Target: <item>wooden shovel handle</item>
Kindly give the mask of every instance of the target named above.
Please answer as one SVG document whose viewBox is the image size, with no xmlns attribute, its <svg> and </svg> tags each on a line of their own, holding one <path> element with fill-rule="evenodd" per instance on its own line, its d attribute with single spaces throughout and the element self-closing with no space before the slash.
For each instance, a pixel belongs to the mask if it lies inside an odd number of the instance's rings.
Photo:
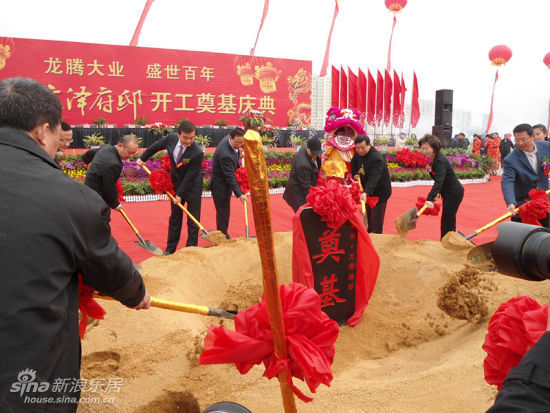
<svg viewBox="0 0 550 413">
<path fill-rule="evenodd" d="M 192 214 L 180 203 L 182 202 L 175 202 L 178 207 L 183 210 L 192 221 L 199 227 L 202 232 L 209 233 Z M 151 175 L 151 171 L 144 165 L 140 166 L 149 174 L 147 175 Z M 169 196 L 173 201 L 176 201 L 176 199 L 171 193 L 167 192 L 164 193 Z"/>
</svg>

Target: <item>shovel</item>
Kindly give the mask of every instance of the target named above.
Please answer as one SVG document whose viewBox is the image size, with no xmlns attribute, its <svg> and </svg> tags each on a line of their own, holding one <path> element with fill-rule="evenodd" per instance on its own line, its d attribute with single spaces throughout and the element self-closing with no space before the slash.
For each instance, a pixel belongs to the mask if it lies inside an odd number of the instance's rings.
<svg viewBox="0 0 550 413">
<path fill-rule="evenodd" d="M 189 313 L 194 313 L 204 315 L 213 316 L 230 319 L 234 319 L 235 315 L 226 310 L 207 307 L 198 305 L 188 304 L 151 297 L 151 306 L 160 308 Z M 114 298 L 96 293 L 94 293 L 94 298 L 97 298 L 109 300 L 115 300 Z"/>
<path fill-rule="evenodd" d="M 361 207 L 363 218 L 363 222 L 366 228 L 368 229 L 368 217 L 366 211 L 366 204 L 365 200 L 361 199 Z M 358 180 L 358 182 L 361 192 L 363 192 L 363 188 L 360 177 Z"/>
<path fill-rule="evenodd" d="M 467 259 L 470 264 L 482 271 L 496 271 L 496 265 L 493 258 L 492 253 L 492 247 L 494 242 L 487 242 L 489 243 L 482 244 L 470 250 L 467 256 Z"/>
<path fill-rule="evenodd" d="M 416 207 L 407 211 L 402 215 L 396 218 L 395 221 L 396 228 L 401 237 L 405 237 L 409 231 L 416 228 L 416 223 L 419 216 L 428 208 L 425 204 L 419 211 Z"/>
<path fill-rule="evenodd" d="M 139 241 L 135 241 L 136 244 L 146 250 L 155 255 L 162 256 L 163 252 L 160 248 L 155 245 L 150 241 L 144 239 L 138 231 L 122 208 L 120 208 L 119 211 L 138 237 Z"/>
<path fill-rule="evenodd" d="M 482 232 L 497 224 L 519 212 L 519 207 L 516 207 L 514 211 L 505 213 L 505 214 L 489 223 L 482 227 L 476 230 L 471 234 L 467 236 L 466 236 L 460 232 L 456 232 L 459 234 L 464 237 L 465 237 L 466 240 L 470 240 L 474 237 L 478 235 Z M 545 191 L 547 195 L 550 194 L 550 189 Z M 531 201 L 526 201 L 529 202 Z"/>
<path fill-rule="evenodd" d="M 244 203 L 244 208 L 245 226 L 245 234 L 246 238 L 256 239 L 255 238 L 257 237 L 251 236 L 249 234 L 249 226 L 248 215 L 247 204 L 247 200 L 245 200 Z"/>
<path fill-rule="evenodd" d="M 215 245 L 227 242 L 227 239 L 224 234 L 220 231 L 207 231 L 200 223 L 180 202 L 176 202 L 176 205 L 185 212 L 190 219 L 196 224 L 203 233 L 204 234 L 199 234 L 201 238 L 205 239 Z M 140 166 L 151 176 L 151 171 L 144 165 Z M 170 192 L 165 192 L 174 202 L 176 199 Z"/>
</svg>

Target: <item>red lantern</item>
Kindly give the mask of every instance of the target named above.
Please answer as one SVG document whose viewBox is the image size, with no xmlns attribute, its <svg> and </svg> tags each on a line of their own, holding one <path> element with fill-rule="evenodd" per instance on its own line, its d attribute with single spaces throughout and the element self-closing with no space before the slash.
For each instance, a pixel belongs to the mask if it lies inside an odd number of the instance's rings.
<svg viewBox="0 0 550 413">
<path fill-rule="evenodd" d="M 550 69 L 550 53 L 548 53 L 544 56 L 543 60 L 544 64 Z"/>
<path fill-rule="evenodd" d="M 406 6 L 407 2 L 407 0 L 385 0 L 385 5 L 391 12 L 396 13 L 397 13 Z"/>
<path fill-rule="evenodd" d="M 489 52 L 489 59 L 492 61 L 493 65 L 500 66 L 505 64 L 509 61 L 512 56 L 512 50 L 508 46 L 504 45 L 497 45 L 492 48 Z"/>
</svg>

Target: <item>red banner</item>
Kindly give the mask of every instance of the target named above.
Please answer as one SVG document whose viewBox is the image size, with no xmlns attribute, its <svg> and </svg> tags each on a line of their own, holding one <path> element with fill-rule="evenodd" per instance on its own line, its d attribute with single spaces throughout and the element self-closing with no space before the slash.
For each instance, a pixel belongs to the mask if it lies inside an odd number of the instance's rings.
<svg viewBox="0 0 550 413">
<path fill-rule="evenodd" d="M 366 108 L 367 86 L 367 82 L 366 77 L 363 71 L 359 67 L 358 74 L 357 91 L 358 95 L 357 100 L 357 109 L 362 113 L 366 113 Z"/>
<path fill-rule="evenodd" d="M 366 121 L 368 125 L 374 126 L 376 109 L 376 88 L 377 90 L 376 82 L 368 69 L 368 84 L 367 107 L 367 112 Z"/>
<path fill-rule="evenodd" d="M 393 78 L 393 100 L 392 123 L 396 128 L 400 128 L 399 124 L 399 120 L 401 113 L 401 82 L 399 77 L 396 71 L 394 69 Z"/>
<path fill-rule="evenodd" d="M 145 116 L 148 123 L 160 122 L 171 125 L 182 118 L 187 118 L 198 126 L 213 124 L 221 118 L 231 125 L 240 125 L 239 118 L 250 109 L 262 111 L 277 126 L 283 127 L 296 118 L 309 125 L 311 118 L 311 61 L 271 58 L 215 53 L 135 47 L 12 38 L 3 38 L 1 45 L 10 46 L 10 52 L 0 73 L 0 79 L 14 77 L 31 77 L 54 89 L 64 107 L 64 120 L 74 125 L 91 123 L 101 117 L 110 123 L 121 127 L 125 124 L 134 124 L 137 117 Z"/>
<path fill-rule="evenodd" d="M 421 114 L 419 104 L 419 95 L 417 78 L 414 72 L 413 81 L 412 99 L 411 108 L 410 123 L 413 128 L 416 127 Z"/>
<path fill-rule="evenodd" d="M 385 73 L 384 86 L 384 111 L 383 120 L 384 124 L 389 126 L 391 121 L 391 115 L 392 93 L 392 80 L 390 74 L 386 69 Z"/>
<path fill-rule="evenodd" d="M 347 77 L 345 69 L 341 66 L 340 73 L 340 102 L 341 108 L 348 108 L 348 98 Z"/>
<path fill-rule="evenodd" d="M 332 73 L 331 94 L 331 106 L 334 107 L 340 107 L 339 104 L 339 97 L 340 73 L 339 69 L 332 66 Z"/>
<path fill-rule="evenodd" d="M 349 95 L 348 103 L 348 107 L 350 108 L 357 109 L 357 83 L 358 85 L 357 77 L 348 67 L 348 97 Z"/>
<path fill-rule="evenodd" d="M 377 125 L 381 124 L 383 120 L 384 110 L 384 79 L 379 70 L 377 74 L 376 93 L 376 106 L 375 121 Z"/>
</svg>

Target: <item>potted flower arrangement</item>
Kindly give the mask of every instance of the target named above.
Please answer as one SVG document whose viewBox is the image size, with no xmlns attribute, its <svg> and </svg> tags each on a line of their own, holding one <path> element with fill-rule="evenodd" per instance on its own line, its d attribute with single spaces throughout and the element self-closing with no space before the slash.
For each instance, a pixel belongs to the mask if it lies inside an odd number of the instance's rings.
<svg viewBox="0 0 550 413">
<path fill-rule="evenodd" d="M 211 142 L 211 138 L 207 135 L 202 135 L 200 134 L 195 136 L 195 142 L 200 146 L 203 151 L 204 152 L 206 148 Z"/>
<path fill-rule="evenodd" d="M 107 124 L 106 118 L 100 117 L 99 118 L 91 122 L 98 127 L 102 127 Z"/>
<path fill-rule="evenodd" d="M 263 126 L 267 122 L 271 122 L 271 120 L 265 117 L 260 111 L 254 110 L 250 110 L 238 120 L 242 122 L 247 129 L 251 129 L 259 131 L 259 128 Z"/>
<path fill-rule="evenodd" d="M 418 141 L 415 139 L 410 137 L 406 139 L 404 143 L 405 146 L 412 150 L 413 149 L 418 145 Z"/>
<path fill-rule="evenodd" d="M 105 144 L 105 137 L 102 135 L 98 133 L 94 133 L 91 135 L 86 136 L 83 140 L 84 145 L 89 148 L 98 148 L 103 145 Z"/>
<path fill-rule="evenodd" d="M 155 136 L 160 137 L 165 136 L 172 132 L 172 128 L 170 128 L 165 125 L 161 122 L 155 122 L 155 123 L 149 126 L 149 129 Z"/>
<path fill-rule="evenodd" d="M 135 125 L 144 127 L 144 126 L 148 125 L 146 124 L 148 123 L 145 115 L 144 115 L 137 117 L 134 122 L 135 124 Z"/>
<path fill-rule="evenodd" d="M 224 127 L 226 127 L 228 125 L 227 121 L 223 120 L 224 119 L 220 119 L 215 122 L 216 127 L 217 126 L 221 128 Z"/>
<path fill-rule="evenodd" d="M 381 147 L 381 148 L 384 152 L 387 148 L 387 147 L 391 142 L 392 141 L 388 138 L 384 137 L 379 137 L 378 139 L 377 137 L 375 141 L 376 145 L 382 146 Z"/>
</svg>

